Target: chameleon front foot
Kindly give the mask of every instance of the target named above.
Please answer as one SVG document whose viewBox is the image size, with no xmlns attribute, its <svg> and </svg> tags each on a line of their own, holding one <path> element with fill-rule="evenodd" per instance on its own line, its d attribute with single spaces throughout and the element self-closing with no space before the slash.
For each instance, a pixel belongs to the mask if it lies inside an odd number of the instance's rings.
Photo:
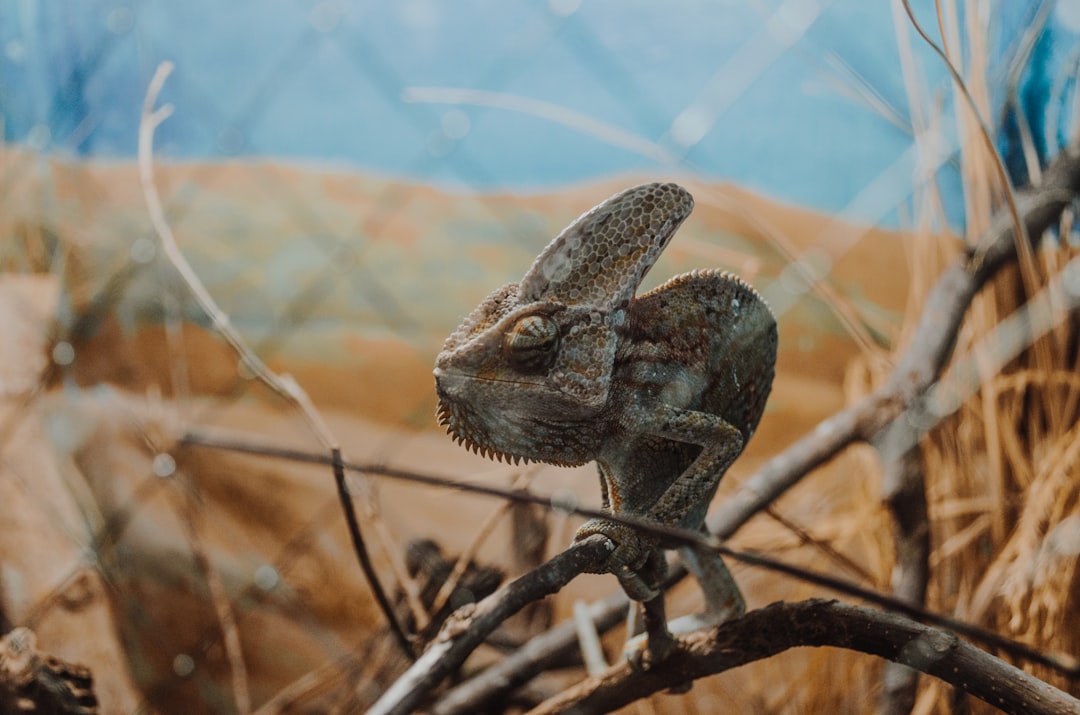
<svg viewBox="0 0 1080 715">
<path fill-rule="evenodd" d="M 667 564 L 655 538 L 618 522 L 602 519 L 592 519 L 579 528 L 575 536 L 575 542 L 600 533 L 616 545 L 602 566 L 595 570 L 600 573 L 610 572 L 617 577 L 625 593 L 633 602 L 632 610 L 640 603 L 643 611 L 644 631 L 638 638 L 629 639 L 622 655 L 635 668 L 645 670 L 655 663 L 663 661 L 677 646 L 677 642 L 669 630 L 665 618 L 664 595 L 661 586 L 667 571 Z M 628 636 L 634 635 L 638 627 L 628 624 Z"/>
<path fill-rule="evenodd" d="M 666 565 L 655 539 L 624 524 L 603 519 L 591 519 L 581 526 L 575 534 L 574 541 L 578 542 L 595 534 L 600 534 L 611 540 L 615 547 L 602 565 L 595 569 L 594 573 L 611 573 L 617 577 L 624 591 L 630 599 L 640 602 L 649 602 L 661 595 L 660 585 L 666 572 Z"/>
</svg>

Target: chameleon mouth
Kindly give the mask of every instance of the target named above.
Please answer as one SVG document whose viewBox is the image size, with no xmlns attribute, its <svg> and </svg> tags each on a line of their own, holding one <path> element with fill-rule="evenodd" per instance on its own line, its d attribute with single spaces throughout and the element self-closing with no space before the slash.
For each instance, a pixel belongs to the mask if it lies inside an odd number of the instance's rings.
<svg viewBox="0 0 1080 715">
<path fill-rule="evenodd" d="M 527 464 L 532 461 L 527 457 L 506 453 L 486 445 L 476 436 L 475 431 L 467 422 L 461 419 L 447 402 L 440 400 L 438 404 L 436 416 L 439 424 L 445 427 L 448 435 L 457 443 L 475 453 L 488 459 L 515 465 Z"/>
</svg>

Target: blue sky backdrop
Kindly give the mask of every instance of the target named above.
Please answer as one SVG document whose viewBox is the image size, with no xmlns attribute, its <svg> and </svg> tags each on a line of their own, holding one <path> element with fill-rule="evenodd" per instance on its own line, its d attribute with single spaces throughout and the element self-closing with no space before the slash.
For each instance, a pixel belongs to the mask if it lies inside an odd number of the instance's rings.
<svg viewBox="0 0 1080 715">
<path fill-rule="evenodd" d="M 537 190 L 622 173 L 689 171 L 700 177 L 736 182 L 776 198 L 866 222 L 894 224 L 902 219 L 915 167 L 908 104 L 894 24 L 898 3 L 860 0 L 551 0 L 547 2 L 460 1 L 208 0 L 10 0 L 0 5 L 0 112 L 5 140 L 63 154 L 110 159 L 135 157 L 141 98 L 157 64 L 166 59 L 177 63 L 162 99 L 174 104 L 177 112 L 159 129 L 157 151 L 164 158 L 203 159 L 255 156 L 321 162 L 468 190 Z M 988 3 L 992 33 L 990 77 L 995 114 L 987 118 L 1020 176 L 1013 122 L 1004 111 L 1008 71 L 1031 23 L 1044 11 L 1048 22 L 1025 66 L 1018 95 L 1044 154 L 1053 154 L 1069 136 L 1080 33 L 1080 0 L 999 0 Z M 954 99 L 946 69 L 924 42 L 911 34 L 926 101 L 941 105 L 941 181 L 953 224 L 962 224 L 957 167 L 945 161 L 955 149 Z M 917 16 L 939 41 L 933 0 L 912 0 Z M 868 199 L 866 189 L 883 177 L 896 182 L 888 201 Z"/>
</svg>

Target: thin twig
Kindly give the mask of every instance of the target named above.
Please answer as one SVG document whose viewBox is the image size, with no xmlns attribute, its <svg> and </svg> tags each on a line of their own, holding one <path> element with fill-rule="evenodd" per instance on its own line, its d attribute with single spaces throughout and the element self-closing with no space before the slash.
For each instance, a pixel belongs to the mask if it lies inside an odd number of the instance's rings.
<svg viewBox="0 0 1080 715">
<path fill-rule="evenodd" d="M 166 60 L 158 66 L 146 92 L 139 124 L 138 159 L 141 187 L 151 221 L 166 256 L 178 272 L 203 312 L 209 317 L 214 328 L 240 358 L 243 368 L 299 410 L 324 448 L 333 454 L 338 454 L 338 442 L 302 387 L 289 375 L 279 375 L 273 372 L 247 344 L 233 326 L 227 314 L 220 309 L 181 251 L 166 219 L 154 177 L 153 141 L 156 128 L 173 113 L 173 106 L 168 104 L 155 109 L 160 91 L 175 66 Z M 410 638 L 391 607 L 390 602 L 372 565 L 346 484 L 339 480 L 338 486 L 354 550 L 374 595 L 403 651 L 412 659 L 413 653 Z"/>
<path fill-rule="evenodd" d="M 1044 31 L 1051 12 L 1058 4 L 1053 0 L 1043 0 L 1030 23 L 1025 26 L 1019 45 L 1010 62 L 1005 82 L 1006 90 L 1006 108 L 1010 108 L 1017 125 L 1020 143 L 1030 184 L 1036 184 L 1041 181 L 1042 172 L 1030 124 L 1022 103 L 1019 89 L 1022 77 L 1029 66 L 1029 62 L 1033 49 Z"/>
<path fill-rule="evenodd" d="M 506 501 L 490 514 L 476 531 L 471 543 L 458 556 L 453 569 L 440 588 L 435 597 L 429 610 L 433 613 L 437 613 L 446 605 L 479 549 L 485 542 L 499 522 L 514 503 Z M 535 473 L 535 468 L 525 470 L 513 483 L 513 489 L 527 489 Z M 418 631 L 422 631 L 424 626 L 418 624 Z"/>
<path fill-rule="evenodd" d="M 544 564 L 517 579 L 474 606 L 459 609 L 444 626 L 437 641 L 398 679 L 368 711 L 368 715 L 402 715 L 413 712 L 443 679 L 458 669 L 466 657 L 496 628 L 508 618 L 539 598 L 556 593 L 578 575 L 599 565 L 609 555 L 613 545 L 606 537 L 595 535 L 572 546 Z"/>
<path fill-rule="evenodd" d="M 331 464 L 339 498 L 346 520 L 353 547 L 365 576 L 370 584 L 379 584 L 377 573 L 363 540 L 355 508 L 348 486 L 343 462 L 340 450 L 335 447 L 331 449 Z M 410 658 L 414 657 L 413 645 L 403 626 L 394 613 L 393 606 L 386 593 L 379 585 L 372 589 L 378 604 L 391 625 L 391 629 L 401 648 Z"/>
<path fill-rule="evenodd" d="M 280 376 L 270 370 L 256 353 L 249 348 L 233 326 L 227 314 L 220 309 L 179 248 L 165 215 L 155 182 L 153 158 L 153 139 L 156 128 L 174 112 L 170 103 L 154 109 L 159 94 L 174 67 L 173 63 L 166 61 L 159 65 L 149 85 L 145 96 L 139 128 L 138 160 L 141 186 L 151 222 L 166 256 L 178 272 L 201 309 L 211 321 L 213 327 L 239 356 L 245 369 L 300 410 L 325 448 L 330 449 L 336 444 L 325 423 L 306 397 L 306 393 L 289 376 Z"/>
<path fill-rule="evenodd" d="M 819 551 L 825 556 L 840 566 L 864 581 L 871 584 L 874 580 L 874 576 L 864 567 L 837 549 L 827 540 L 816 537 L 806 529 L 782 513 L 775 504 L 767 508 L 763 513 L 794 535 L 799 541 L 800 545 L 808 546 Z"/>
<path fill-rule="evenodd" d="M 1026 230 L 1016 198 L 1016 192 L 1000 155 L 997 151 L 992 135 L 986 122 L 978 111 L 978 107 L 960 72 L 952 61 L 948 53 L 935 43 L 916 18 L 910 4 L 910 0 L 901 0 L 912 26 L 927 44 L 941 59 L 957 87 L 961 92 L 972 114 L 975 118 L 979 131 L 1004 193 L 1009 213 L 1014 230 L 1014 244 L 1025 285 L 1030 290 L 1034 284 L 1034 260 L 1032 254 L 1031 233 Z M 940 12 L 940 5 L 935 1 L 935 5 Z M 943 27 L 939 12 L 939 24 Z"/>
<path fill-rule="evenodd" d="M 238 713 L 245 715 L 251 712 L 251 699 L 246 666 L 235 613 L 222 580 L 207 553 L 197 525 L 198 502 L 194 484 L 185 479 L 176 483 L 184 493 L 184 512 L 181 516 L 189 546 L 197 568 L 202 575 L 211 596 L 211 602 L 220 627 L 225 654 L 229 664 L 235 703 Z"/>
</svg>

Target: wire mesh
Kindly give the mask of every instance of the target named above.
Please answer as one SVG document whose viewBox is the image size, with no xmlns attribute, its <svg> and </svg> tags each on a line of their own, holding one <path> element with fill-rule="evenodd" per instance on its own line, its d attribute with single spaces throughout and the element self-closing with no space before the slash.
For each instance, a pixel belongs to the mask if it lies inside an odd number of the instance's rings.
<svg viewBox="0 0 1080 715">
<path fill-rule="evenodd" d="M 683 15 L 554 0 L 510 11 L 476 2 L 467 13 L 438 3 L 302 2 L 170 5 L 100 2 L 22 3 L 1 10 L 0 146 L 0 305 L 4 327 L 0 475 L 10 539 L 0 540 L 3 627 L 29 625 L 61 658 L 127 665 L 96 670 L 99 698 L 115 712 L 355 712 L 369 706 L 407 665 L 354 559 L 330 470 L 179 446 L 188 429 L 239 431 L 269 444 L 318 450 L 321 438 L 226 345 L 165 252 L 143 196 L 147 181 L 136 162 L 141 100 L 161 59 L 176 61 L 159 103 L 174 108 L 157 130 L 152 183 L 185 260 L 255 356 L 301 385 L 349 458 L 506 485 L 530 483 L 571 503 L 598 501 L 592 469 L 529 471 L 474 460 L 435 432 L 429 365 L 443 338 L 489 290 L 519 277 L 542 246 L 576 215 L 633 178 L 673 175 L 693 188 L 700 208 L 649 280 L 717 262 L 760 284 L 786 329 L 782 363 L 794 376 L 753 448 L 728 479 L 733 487 L 771 454 L 841 404 L 850 361 L 879 376 L 905 335 L 901 316 L 919 290 L 917 268 L 899 270 L 921 234 L 940 247 L 954 231 L 972 246 L 1001 191 L 971 178 L 988 174 L 944 68 L 897 23 L 839 47 L 829 44 L 840 28 L 855 36 L 862 11 L 842 0 L 721 3 L 729 23 L 699 23 Z M 451 608 L 493 590 L 492 568 L 520 574 L 569 542 L 574 521 L 351 475 L 348 482 L 370 550 L 402 623 L 431 633 Z M 1076 71 L 1045 71 L 1045 45 L 976 44 L 996 27 L 984 4 L 970 3 L 945 28 L 964 35 L 963 57 L 987 56 L 984 115 L 1018 184 L 1069 142 Z M 887 535 L 868 535 L 863 527 L 879 508 L 874 481 L 852 490 L 838 479 L 750 526 L 741 538 L 779 553 L 820 554 L 816 540 L 862 566 L 864 586 L 888 586 Z M 612 583 L 590 576 L 506 629 L 503 651 L 571 612 L 573 600 L 609 591 Z M 789 688 L 770 693 L 732 679 L 717 685 L 721 698 L 771 711 L 812 709 L 817 699 Z M 1001 545 L 1011 524 L 984 507 L 940 528 L 951 550 L 973 530 Z M 806 95 L 830 107 L 821 120 L 840 123 L 849 141 L 814 142 L 790 127 Z M 1031 75 L 1054 78 L 1056 119 L 1017 124 Z M 996 10 L 1023 28 L 1045 23 L 1050 2 Z M 1047 422 L 1065 434 L 1077 408 L 1075 385 Z M 799 594 L 798 588 L 771 590 L 760 574 L 736 571 L 750 594 Z M 1046 619 L 1016 628 L 1050 631 L 1070 606 L 1036 604 Z M 739 144 L 759 159 L 727 175 L 724 158 Z M 943 585 L 938 605 L 985 611 L 985 593 L 969 605 Z M 1060 327 L 1055 365 L 1070 360 L 1071 333 Z M 868 689 L 830 696 L 855 708 L 873 698 Z M 870 684 L 877 673 L 839 657 L 836 662 Z M 776 669 L 812 673 L 813 662 L 795 658 Z M 1040 276 L 1056 275 L 1066 259 L 1044 258 Z M 870 155 L 866 147 L 884 136 L 896 151 Z M 711 43 L 718 51 L 691 57 L 680 49 Z M 884 35 L 899 49 L 873 61 Z M 920 19 L 933 20 L 933 3 L 916 3 Z M 933 518 L 963 508 L 945 498 Z M 1016 78 L 1003 98 L 992 79 Z M 1018 169 L 1025 145 L 1037 158 Z M 452 570 L 461 583 L 439 590 Z M 773 202 L 746 188 L 780 194 Z"/>
</svg>

